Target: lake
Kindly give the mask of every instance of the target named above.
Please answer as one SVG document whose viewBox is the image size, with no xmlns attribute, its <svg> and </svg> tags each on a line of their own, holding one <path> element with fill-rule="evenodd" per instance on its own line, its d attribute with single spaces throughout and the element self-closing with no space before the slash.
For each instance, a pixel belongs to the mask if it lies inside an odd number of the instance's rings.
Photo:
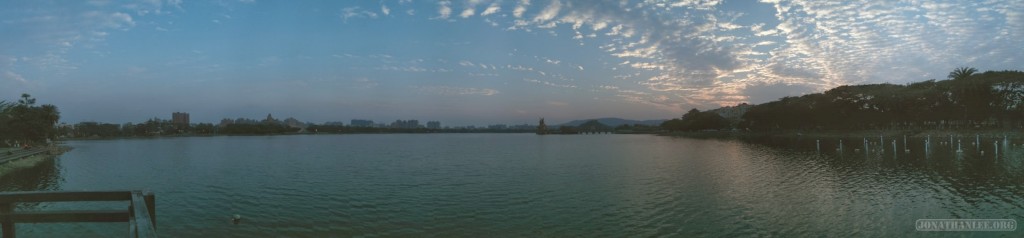
<svg viewBox="0 0 1024 238">
<path fill-rule="evenodd" d="M 896 237 L 933 235 L 1021 237 L 1022 229 L 1012 232 L 916 232 L 915 220 L 929 218 L 1024 219 L 1024 165 L 1020 146 L 993 140 L 984 141 L 981 148 L 961 145 L 961 150 L 935 142 L 925 152 L 923 140 L 912 139 L 905 152 L 901 140 L 896 151 L 861 150 L 862 139 L 848 139 L 842 152 L 835 151 L 838 142 L 822 140 L 820 153 L 814 140 L 794 140 L 786 144 L 639 135 L 423 134 L 370 134 L 362 135 L 231 136 L 79 141 L 66 142 L 75 149 L 37 167 L 4 176 L 0 184 L 0 190 L 105 190 L 148 189 L 156 193 L 159 234 L 164 237 L 391 237 L 395 236 L 478 237 L 591 237 L 656 236 L 695 237 L 780 236 Z M 72 224 L 18 224 L 20 237 L 93 237 L 124 236 L 126 223 L 80 223 Z M 124 208 L 122 203 L 95 203 L 72 205 L 65 203 L 26 204 L 18 209 L 55 209 L 69 206 Z M 981 149 L 1004 144 L 999 154 L 980 155 Z M 229 220 L 236 213 L 244 218 L 237 226 Z"/>
</svg>

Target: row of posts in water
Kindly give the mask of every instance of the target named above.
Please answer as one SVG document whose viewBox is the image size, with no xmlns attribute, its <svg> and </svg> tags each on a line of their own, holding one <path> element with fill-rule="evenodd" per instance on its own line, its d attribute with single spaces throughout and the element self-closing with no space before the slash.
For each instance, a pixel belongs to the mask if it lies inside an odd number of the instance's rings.
<svg viewBox="0 0 1024 238">
<path fill-rule="evenodd" d="M 985 151 L 982 149 L 980 135 L 975 135 L 975 141 L 971 143 L 981 155 L 985 155 Z M 931 135 L 927 135 L 924 141 L 924 147 L 925 151 L 930 151 L 932 140 Z M 878 152 L 884 153 L 885 149 L 881 146 L 885 144 L 885 137 L 880 134 L 878 144 Z M 863 147 L 866 153 L 870 151 L 870 146 L 874 143 L 869 141 L 869 139 L 865 137 L 863 140 Z M 994 156 L 998 157 L 1000 149 L 999 141 L 993 141 L 993 150 Z M 963 153 L 962 140 L 960 139 L 956 139 L 956 153 Z M 903 137 L 903 144 L 904 152 L 908 153 L 912 152 L 908 146 L 907 137 L 905 134 Z M 948 145 L 952 146 L 954 143 L 954 135 L 949 135 L 949 142 L 941 141 L 937 142 L 941 145 Z M 1002 139 L 1003 148 L 1015 146 L 1013 144 L 1009 144 L 1008 138 L 1004 135 Z M 897 142 L 896 138 L 891 140 L 892 149 L 894 156 L 897 154 Z M 844 151 L 843 140 L 839 138 L 839 143 L 836 150 L 841 153 Z M 821 154 L 821 141 L 819 138 L 816 142 L 816 148 L 818 153 Z M 860 152 L 859 147 L 853 151 L 856 152 Z"/>
</svg>

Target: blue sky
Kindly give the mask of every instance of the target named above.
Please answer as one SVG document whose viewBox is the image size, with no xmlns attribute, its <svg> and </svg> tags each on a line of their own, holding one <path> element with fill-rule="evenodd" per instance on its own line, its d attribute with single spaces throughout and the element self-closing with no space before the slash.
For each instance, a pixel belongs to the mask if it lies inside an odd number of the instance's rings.
<svg viewBox="0 0 1024 238">
<path fill-rule="evenodd" d="M 137 122 L 156 117 L 167 119 L 173 111 L 190 112 L 194 122 L 216 122 L 223 118 L 262 118 L 268 113 L 312 122 L 345 121 L 356 118 L 387 122 L 399 119 L 440 120 L 444 125 L 533 124 L 539 116 L 555 122 L 598 117 L 657 119 L 677 117 L 690 108 L 709 109 L 741 103 L 761 103 L 786 96 L 818 92 L 840 85 L 889 82 L 899 84 L 930 79 L 943 79 L 954 67 L 969 66 L 983 70 L 1024 70 L 1024 1 L 873 1 L 833 3 L 808 0 L 737 1 L 697 0 L 671 1 L 510 0 L 426 1 L 382 1 L 156 0 L 134 1 L 95 0 L 87 1 L 0 1 L 0 98 L 12 102 L 23 92 L 61 108 L 63 121 Z"/>
</svg>

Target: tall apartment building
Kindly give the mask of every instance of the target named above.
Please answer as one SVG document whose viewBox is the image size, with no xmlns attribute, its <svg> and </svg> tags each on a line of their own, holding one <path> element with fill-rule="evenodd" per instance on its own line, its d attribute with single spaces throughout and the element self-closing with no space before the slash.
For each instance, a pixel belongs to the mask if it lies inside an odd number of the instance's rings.
<svg viewBox="0 0 1024 238">
<path fill-rule="evenodd" d="M 182 112 L 173 112 L 172 115 L 172 124 L 179 125 L 189 125 L 190 123 L 190 117 L 188 113 Z"/>
</svg>

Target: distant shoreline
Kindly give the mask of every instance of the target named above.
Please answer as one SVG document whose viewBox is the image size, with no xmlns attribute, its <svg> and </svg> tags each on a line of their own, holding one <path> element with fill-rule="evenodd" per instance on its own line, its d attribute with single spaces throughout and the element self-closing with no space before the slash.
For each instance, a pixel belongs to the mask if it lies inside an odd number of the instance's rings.
<svg viewBox="0 0 1024 238">
<path fill-rule="evenodd" d="M 23 157 L 7 162 L 0 164 L 0 177 L 6 176 L 8 174 L 23 169 L 33 167 L 47 160 L 55 158 L 67 151 L 71 150 L 72 147 L 61 145 L 54 145 L 46 148 L 47 152 Z M 7 156 L 7 152 L 13 152 L 17 150 L 23 150 L 20 148 L 2 148 L 0 156 Z"/>
<path fill-rule="evenodd" d="M 279 133 L 257 134 L 184 134 L 170 135 L 148 136 L 129 136 L 107 137 L 69 137 L 58 139 L 62 141 L 77 141 L 100 140 L 135 139 L 177 138 L 178 137 L 210 137 L 233 136 L 277 136 L 300 135 L 346 135 L 369 134 L 523 134 L 536 133 L 533 131 L 495 131 L 484 130 L 480 131 L 433 131 L 413 132 L 409 131 L 381 132 L 356 132 L 336 133 L 332 132 L 310 133 Z"/>
</svg>

